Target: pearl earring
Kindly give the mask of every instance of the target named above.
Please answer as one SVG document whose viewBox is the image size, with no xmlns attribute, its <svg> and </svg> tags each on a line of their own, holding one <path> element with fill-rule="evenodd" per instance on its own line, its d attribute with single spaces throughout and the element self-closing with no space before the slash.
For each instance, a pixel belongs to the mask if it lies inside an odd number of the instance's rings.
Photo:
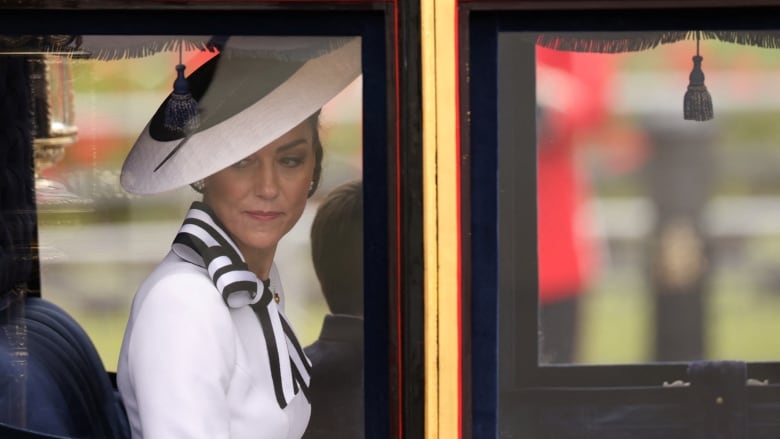
<svg viewBox="0 0 780 439">
<path fill-rule="evenodd" d="M 310 181 L 310 183 L 308 191 L 311 192 L 313 190 L 314 186 L 314 181 L 312 181 L 314 180 Z"/>
</svg>

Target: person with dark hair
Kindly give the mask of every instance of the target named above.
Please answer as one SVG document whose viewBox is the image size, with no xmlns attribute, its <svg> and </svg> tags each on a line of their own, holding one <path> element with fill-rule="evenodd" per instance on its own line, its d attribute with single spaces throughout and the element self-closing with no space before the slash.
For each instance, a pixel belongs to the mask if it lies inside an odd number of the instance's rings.
<svg viewBox="0 0 780 439">
<path fill-rule="evenodd" d="M 279 37 L 231 37 L 218 55 L 188 77 L 189 86 L 177 80 L 173 92 L 150 121 L 124 162 L 121 178 L 122 187 L 134 194 L 153 194 L 189 185 L 203 196 L 192 204 L 168 254 L 143 283 L 134 297 L 118 363 L 117 380 L 134 438 L 239 438 L 298 439 L 304 434 L 310 415 L 310 365 L 284 312 L 285 297 L 274 257 L 280 240 L 295 226 L 318 185 L 323 152 L 317 125 L 321 108 L 360 76 L 360 41 L 356 38 Z"/>
<path fill-rule="evenodd" d="M 330 312 L 324 319 L 320 336 L 313 344 L 304 349 L 312 363 L 310 398 L 312 409 L 311 418 L 304 439 L 331 438 L 347 439 L 364 437 L 363 382 L 363 202 L 361 181 L 354 181 L 342 185 L 333 190 L 318 209 L 311 228 L 311 244 L 313 264 Z"/>
</svg>

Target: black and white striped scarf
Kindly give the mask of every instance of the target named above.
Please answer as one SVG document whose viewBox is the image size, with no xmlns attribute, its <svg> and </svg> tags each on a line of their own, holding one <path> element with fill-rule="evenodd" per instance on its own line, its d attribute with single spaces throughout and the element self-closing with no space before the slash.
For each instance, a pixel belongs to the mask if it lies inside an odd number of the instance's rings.
<svg viewBox="0 0 780 439">
<path fill-rule="evenodd" d="M 270 280 L 260 281 L 254 273 L 250 271 L 241 253 L 211 209 L 202 202 L 193 202 L 172 246 L 172 250 L 182 259 L 206 269 L 215 286 L 221 294 L 226 305 L 231 308 L 252 307 L 261 325 L 266 344 L 275 391 L 275 395 L 280 407 L 284 409 L 301 390 L 308 399 L 311 366 L 284 314 L 280 312 L 270 287 Z"/>
</svg>

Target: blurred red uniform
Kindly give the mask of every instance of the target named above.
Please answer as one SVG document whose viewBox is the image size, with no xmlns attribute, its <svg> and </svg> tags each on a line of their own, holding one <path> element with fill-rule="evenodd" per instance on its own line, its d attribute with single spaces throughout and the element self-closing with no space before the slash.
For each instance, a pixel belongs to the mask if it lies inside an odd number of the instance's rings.
<svg viewBox="0 0 780 439">
<path fill-rule="evenodd" d="M 611 64 L 607 56 L 558 51 L 537 47 L 538 161 L 538 230 L 539 274 L 541 314 L 541 361 L 549 363 L 571 362 L 575 356 L 579 298 L 584 292 L 595 272 L 598 260 L 598 250 L 589 213 L 585 209 L 590 196 L 589 184 L 578 163 L 578 150 L 588 134 L 602 125 L 608 113 Z"/>
</svg>

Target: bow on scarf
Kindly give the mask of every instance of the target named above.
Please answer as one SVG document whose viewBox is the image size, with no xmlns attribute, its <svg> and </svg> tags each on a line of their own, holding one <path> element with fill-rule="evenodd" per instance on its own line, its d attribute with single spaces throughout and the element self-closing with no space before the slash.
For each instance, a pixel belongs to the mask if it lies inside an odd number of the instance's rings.
<svg viewBox="0 0 780 439">
<path fill-rule="evenodd" d="M 308 399 L 308 388 L 310 380 L 310 364 L 285 316 L 279 311 L 270 288 L 270 280 L 260 282 L 255 274 L 250 271 L 242 255 L 211 209 L 202 202 L 193 202 L 183 224 L 172 245 L 173 251 L 182 259 L 206 269 L 216 288 L 221 294 L 226 305 L 233 309 L 249 305 L 254 311 L 261 325 L 266 344 L 277 402 L 283 410 L 301 390 Z"/>
</svg>

